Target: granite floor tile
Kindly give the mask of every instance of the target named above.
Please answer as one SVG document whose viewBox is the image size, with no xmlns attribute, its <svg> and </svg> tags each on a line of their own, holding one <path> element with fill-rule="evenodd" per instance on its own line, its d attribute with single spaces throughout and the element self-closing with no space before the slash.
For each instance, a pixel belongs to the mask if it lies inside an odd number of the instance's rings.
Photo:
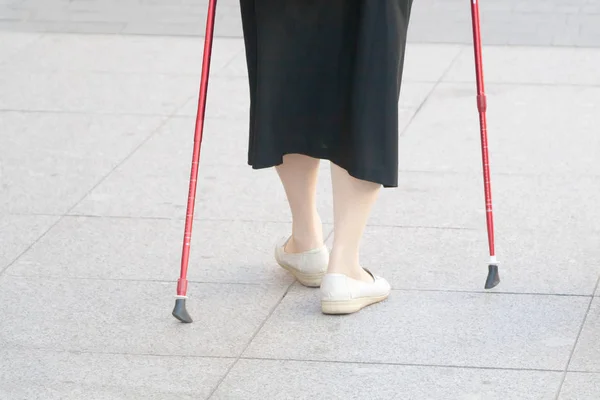
<svg viewBox="0 0 600 400">
<path fill-rule="evenodd" d="M 188 310 L 195 320 L 194 324 L 180 324 L 172 316 L 176 283 L 169 282 L 33 278 L 3 276 L 0 280 L 0 342 L 7 347 L 23 347 L 59 351 L 77 351 L 147 355 L 236 357 L 241 353 L 256 331 L 284 294 L 287 286 L 277 285 L 262 286 L 256 285 L 190 284 L 189 291 Z"/>
<path fill-rule="evenodd" d="M 394 291 L 386 302 L 364 310 L 349 317 L 333 317 L 320 314 L 319 293 L 294 286 L 243 355 L 250 358 L 375 363 L 393 363 L 425 365 L 528 369 L 565 370 L 590 299 L 582 297 L 456 293 Z"/>
<path fill-rule="evenodd" d="M 58 217 L 46 216 L 12 215 L 0 214 L 0 273 L 30 246 L 47 230 L 58 220 Z"/>
<path fill-rule="evenodd" d="M 596 297 L 592 301 L 588 314 L 587 312 L 586 320 L 574 351 L 572 359 L 569 365 L 569 370 L 577 372 L 600 372 L 600 351 L 597 344 L 600 339 L 600 298 Z"/>
<path fill-rule="evenodd" d="M 600 374 L 596 373 L 579 373 L 569 372 L 566 377 L 560 394 L 557 400 L 596 400 L 600 394 Z"/>
<path fill-rule="evenodd" d="M 101 354 L 70 352 L 60 352 L 25 349 L 1 349 L 0 354 L 4 362 L 0 363 L 0 397 L 4 399 L 17 400 L 31 400 L 35 399 L 54 400 L 79 400 L 85 398 L 103 400 L 157 399 L 158 400 L 205 399 L 226 373 L 234 359 L 112 354 Z"/>
<path fill-rule="evenodd" d="M 180 263 L 184 224 L 183 220 L 69 217 L 64 219 L 45 237 L 6 272 L 11 275 L 39 277 L 57 277 L 102 279 L 173 280 L 177 278 Z M 274 244 L 279 238 L 289 235 L 291 231 L 291 224 L 235 221 L 196 221 L 192 237 L 189 274 L 189 280 L 196 282 L 236 283 L 290 285 L 294 278 L 276 264 L 273 254 Z M 325 236 L 332 227 L 325 226 Z"/>
<path fill-rule="evenodd" d="M 471 400 L 554 400 L 562 376 L 560 372 L 517 371 L 457 368 L 419 367 L 392 365 L 332 363 L 242 359 L 235 366 L 211 398 L 215 400 L 252 399 L 289 399 L 292 395 L 294 399 L 368 400 L 398 400 L 402 399 L 427 400 L 452 399 Z"/>
<path fill-rule="evenodd" d="M 21 213 L 40 213 L 63 214 L 72 207 L 104 177 L 130 154 L 159 127 L 163 120 L 159 117 L 93 115 L 31 112 L 0 112 L 0 120 L 4 130 L 0 136 L 0 207 L 4 212 Z"/>
<path fill-rule="evenodd" d="M 488 269 L 489 256 L 486 231 L 430 228 L 408 228 L 369 226 L 366 231 L 362 244 L 361 257 L 363 264 L 388 279 L 394 288 L 412 290 L 434 290 L 483 291 Z M 582 236 L 547 234 L 543 235 L 535 231 L 512 230 L 504 227 L 496 230 L 497 257 L 500 262 L 501 284 L 493 290 L 500 292 L 552 294 L 593 295 L 600 272 L 600 263 L 590 262 L 600 256 L 598 245 L 600 238 L 596 232 Z"/>
</svg>

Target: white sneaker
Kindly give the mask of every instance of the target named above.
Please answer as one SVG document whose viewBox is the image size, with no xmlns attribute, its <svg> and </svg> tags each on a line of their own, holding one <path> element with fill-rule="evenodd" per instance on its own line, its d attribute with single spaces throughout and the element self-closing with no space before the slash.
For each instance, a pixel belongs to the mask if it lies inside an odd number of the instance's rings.
<svg viewBox="0 0 600 400">
<path fill-rule="evenodd" d="M 374 275 L 369 271 L 365 269 L 373 278 L 373 282 L 366 282 L 350 278 L 342 274 L 326 274 L 323 278 L 321 286 L 321 302 L 322 312 L 326 314 L 348 314 L 356 312 L 367 306 L 384 300 L 389 296 L 391 289 L 390 284 L 383 278 Z"/>
<path fill-rule="evenodd" d="M 290 238 L 282 238 L 275 247 L 275 258 L 279 265 L 293 274 L 302 285 L 310 287 L 319 287 L 328 267 L 329 259 L 329 251 L 325 245 L 319 248 L 300 253 L 286 253 L 285 247 Z"/>
</svg>

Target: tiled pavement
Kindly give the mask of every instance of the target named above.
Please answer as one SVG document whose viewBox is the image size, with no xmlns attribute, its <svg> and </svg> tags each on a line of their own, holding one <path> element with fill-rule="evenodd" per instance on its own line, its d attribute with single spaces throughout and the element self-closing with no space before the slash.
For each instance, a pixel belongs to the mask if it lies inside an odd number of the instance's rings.
<svg viewBox="0 0 600 400">
<path fill-rule="evenodd" d="M 241 38 L 220 38 L 216 41 L 192 255 L 189 309 L 196 323 L 181 326 L 170 315 L 178 270 L 202 42 L 193 37 L 2 32 L 0 36 L 0 399 L 483 399 L 531 399 L 594 400 L 600 398 L 600 305 L 598 296 L 599 259 L 600 139 L 596 133 L 600 122 L 600 50 L 588 48 L 489 46 L 485 51 L 494 196 L 497 221 L 497 237 L 503 283 L 490 293 L 482 290 L 487 258 L 471 48 L 466 44 L 411 43 L 401 102 L 401 188 L 382 192 L 364 239 L 364 262 L 389 279 L 395 289 L 389 301 L 349 317 L 335 318 L 320 315 L 316 292 L 299 286 L 274 264 L 270 253 L 273 240 L 289 231 L 289 217 L 283 192 L 273 171 L 252 171 L 245 165 L 248 99 Z M 328 169 L 324 164 L 318 202 L 329 234 L 332 221 Z M 85 7 L 97 2 L 47 2 L 45 6 Z M 38 3 L 4 1 L 3 7 Z M 200 10 L 195 2 L 181 2 L 183 7 Z M 154 0 L 147 8 L 166 6 Z"/>
<path fill-rule="evenodd" d="M 0 30 L 20 31 L 162 35 L 203 35 L 207 0 L 0 0 Z M 600 47 L 600 2 L 596 0 L 481 0 L 483 31 L 486 42 L 490 44 L 508 45 Z M 470 0 L 414 0 L 414 9 L 409 40 L 416 43 L 467 43 L 471 41 L 470 18 Z M 239 0 L 219 0 L 216 33 L 222 37 L 240 37 Z"/>
</svg>

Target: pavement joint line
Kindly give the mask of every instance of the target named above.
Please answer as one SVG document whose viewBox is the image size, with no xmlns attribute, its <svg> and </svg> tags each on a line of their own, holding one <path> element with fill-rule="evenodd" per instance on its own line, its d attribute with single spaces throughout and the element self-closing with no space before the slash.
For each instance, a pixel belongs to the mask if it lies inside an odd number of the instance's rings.
<svg viewBox="0 0 600 400">
<path fill-rule="evenodd" d="M 138 216 L 110 215 L 76 214 L 64 214 L 66 215 L 47 213 L 19 213 L 11 212 L 3 215 L 29 217 L 62 217 L 66 219 L 88 218 L 89 219 L 115 219 L 128 220 L 151 221 L 185 221 L 185 217 Z M 476 232 L 485 233 L 485 228 L 469 227 L 443 226 L 408 225 L 378 224 L 368 223 L 367 228 L 384 228 L 414 230 L 432 230 L 455 231 Z M 235 219 L 195 217 L 193 222 L 217 222 L 232 223 L 265 224 L 291 224 L 293 221 L 246 219 Z M 540 228 L 519 228 L 515 229 L 508 229 L 505 231 L 529 233 L 538 232 Z M 596 229 L 580 229 L 579 232 L 586 234 L 600 234 L 600 228 Z M 323 226 L 332 226 L 333 222 L 323 222 Z"/>
<path fill-rule="evenodd" d="M 57 74 L 70 73 L 106 75 L 121 75 L 144 76 L 161 76 L 172 77 L 195 78 L 199 78 L 199 73 L 183 72 L 153 71 L 116 70 L 76 68 L 63 68 L 59 69 L 41 68 L 21 68 L 11 67 L 10 64 L 0 64 L 0 69 L 11 71 L 34 73 L 40 73 Z M 219 74 L 215 68 L 214 75 L 212 70 L 211 73 L 211 80 L 215 78 L 226 78 L 229 80 L 238 80 L 247 79 L 247 76 L 239 75 L 233 75 Z M 420 82 L 412 81 L 416 83 Z"/>
<path fill-rule="evenodd" d="M 156 37 L 163 37 L 172 39 L 185 38 L 194 39 L 203 38 L 204 35 L 167 34 L 163 33 L 151 34 L 129 33 L 123 34 L 92 32 L 65 32 L 57 31 L 31 32 L 26 30 L 22 31 L 4 31 L 0 30 L 0 34 L 25 33 L 31 33 L 31 35 L 41 34 L 48 37 L 57 36 L 72 36 L 77 35 L 94 36 L 112 38 L 119 36 L 127 37 L 129 36 L 134 37 L 138 36 L 155 38 Z M 228 41 L 243 41 L 243 36 L 238 36 L 234 35 L 228 36 L 214 34 L 214 40 L 215 42 L 219 40 Z"/>
<path fill-rule="evenodd" d="M 555 83 L 537 82 L 497 81 L 485 78 L 486 89 L 489 86 L 509 86 L 532 87 L 564 88 L 594 88 L 592 89 L 600 88 L 600 83 L 567 83 L 561 82 Z M 471 81 L 459 79 L 460 80 L 446 80 L 441 82 L 442 85 L 461 85 L 471 83 Z M 490 96 L 489 90 L 486 90 L 486 95 Z"/>
<path fill-rule="evenodd" d="M 74 276 L 44 275 L 27 275 L 8 273 L 5 276 L 17 278 L 28 279 L 64 280 L 79 281 L 93 281 L 116 282 L 152 283 L 172 284 L 176 284 L 178 280 L 156 279 L 146 279 L 124 278 L 106 278 L 96 277 Z M 189 283 L 203 285 L 220 285 L 243 286 L 272 287 L 282 287 L 288 284 L 287 283 L 265 282 L 241 282 L 219 281 L 208 281 L 188 280 Z"/>
<path fill-rule="evenodd" d="M 438 293 L 446 293 L 483 294 L 491 296 L 503 295 L 516 296 L 550 297 L 561 297 L 584 298 L 594 298 L 594 294 L 549 293 L 539 292 L 520 292 L 502 291 L 498 290 L 494 291 L 490 291 L 482 289 L 481 290 L 443 289 L 420 289 L 398 288 L 392 288 L 393 291 L 410 293 L 413 292 Z"/>
<path fill-rule="evenodd" d="M 61 217 L 73 219 L 81 218 L 98 219 L 117 219 L 130 220 L 153 221 L 185 221 L 185 217 L 140 216 L 112 215 L 72 214 L 64 214 L 66 215 L 47 213 L 19 213 L 11 212 L 3 215 L 30 217 Z M 366 227 L 379 228 L 415 229 L 423 229 L 456 231 L 485 232 L 485 228 L 448 226 L 438 226 L 391 224 L 368 223 Z M 293 221 L 248 219 L 236 219 L 195 217 L 193 221 L 208 222 L 231 222 L 265 224 L 291 224 Z M 516 228 L 509 231 L 528 232 L 526 233 L 538 232 L 540 228 Z M 600 233 L 600 228 L 596 229 L 580 229 L 579 232 L 590 234 L 596 234 Z M 333 225 L 333 222 L 326 221 L 322 224 L 328 226 Z"/>
<path fill-rule="evenodd" d="M 87 36 L 94 36 L 111 38 L 118 37 L 146 37 L 153 38 L 158 37 L 171 38 L 175 39 L 180 38 L 193 39 L 204 38 L 204 32 L 197 34 L 190 34 L 180 33 L 180 34 L 160 32 L 154 33 L 134 33 L 96 32 L 76 31 L 72 32 L 47 30 L 45 31 L 32 31 L 27 29 L 19 30 L 0 30 L 0 34 L 12 35 L 13 34 L 28 34 L 32 36 L 38 35 L 46 37 L 57 36 L 72 36 L 76 35 Z M 553 48 L 577 50 L 599 50 L 599 46 L 595 45 L 557 44 L 548 44 L 534 43 L 528 44 L 494 43 L 483 40 L 482 47 L 507 48 L 515 48 L 519 49 L 528 48 Z M 472 46 L 473 43 L 471 35 L 468 40 L 452 41 L 420 40 L 411 40 L 410 33 L 407 41 L 407 45 L 432 46 Z M 227 35 L 215 33 L 214 40 L 233 41 L 238 41 L 243 40 L 243 36 L 238 34 Z"/>
<path fill-rule="evenodd" d="M 584 370 L 569 370 L 568 373 L 588 374 L 600 374 L 600 370 L 592 370 L 588 371 Z"/>
<path fill-rule="evenodd" d="M 207 398 L 210 400 L 230 373 L 254 340 L 279 306 L 290 290 L 294 285 L 295 281 L 291 282 L 287 288 L 275 305 L 271 309 L 269 313 L 256 330 L 248 341 L 246 345 L 242 350 L 239 355 L 236 359 L 229 367 L 226 372 L 217 383 Z"/>
<path fill-rule="evenodd" d="M 86 111 L 87 110 L 79 111 L 60 110 L 40 109 L 0 109 L 0 113 L 12 113 L 35 114 L 46 114 L 69 115 L 84 115 L 93 117 L 98 116 L 113 116 L 118 117 L 122 116 L 127 117 L 147 117 L 168 118 L 172 118 L 169 114 L 153 113 L 118 113 L 112 112 L 92 111 L 94 110 Z M 175 117 L 192 117 L 190 116 L 180 115 Z M 220 120 L 231 120 L 229 119 L 225 119 L 217 118 Z"/>
<path fill-rule="evenodd" d="M 452 68 L 455 64 L 464 51 L 464 47 L 459 47 L 456 54 L 447 67 L 421 102 L 416 108 L 416 109 L 412 115 L 409 119 L 407 123 L 399 134 L 399 138 L 405 137 L 414 120 L 415 120 L 428 101 Z M 401 82 L 401 89 L 403 84 L 405 82 Z"/>
<path fill-rule="evenodd" d="M 67 214 L 63 215 L 47 213 L 36 213 L 32 214 L 24 213 L 10 213 L 5 215 L 23 216 L 58 217 L 74 219 L 80 218 L 99 219 L 115 219 L 132 220 L 155 221 L 185 221 L 185 217 L 171 217 L 149 216 L 129 216 L 107 215 L 79 214 Z M 482 231 L 482 229 L 470 227 L 438 226 L 408 225 L 371 224 L 367 224 L 367 227 L 397 228 L 402 229 L 421 229 L 444 230 L 473 231 L 477 232 Z M 291 224 L 293 221 L 269 220 L 237 219 L 226 219 L 199 217 L 193 221 L 206 222 L 231 222 L 265 224 Z M 323 226 L 332 226 L 333 222 L 323 222 Z M 520 229 L 520 231 L 530 231 L 526 229 Z"/>
<path fill-rule="evenodd" d="M 599 274 L 596 284 L 595 288 L 594 289 L 594 294 L 598 292 L 598 289 L 600 285 L 600 274 Z"/>
<path fill-rule="evenodd" d="M 24 33 L 54 35 L 75 35 L 90 36 L 145 37 L 184 38 L 199 38 L 204 39 L 205 32 L 195 34 L 191 33 L 169 33 L 163 32 L 151 33 L 129 32 L 89 32 L 84 31 L 68 32 L 57 30 L 51 30 L 31 31 L 31 29 L 27 29 L 27 23 L 20 29 L 7 30 L 5 31 L 0 30 L 0 33 Z M 521 44 L 517 43 L 513 44 L 509 43 L 495 43 L 487 41 L 484 36 L 483 41 L 483 47 L 500 47 L 523 48 L 529 47 L 534 48 L 549 48 L 595 50 L 600 47 L 596 45 L 580 45 L 576 43 L 557 44 L 539 43 Z M 472 39 L 449 41 L 411 39 L 410 31 L 407 40 L 407 44 L 440 46 L 441 45 L 452 45 L 456 46 L 463 45 L 472 45 Z M 241 34 L 215 34 L 214 39 L 227 40 L 239 40 L 244 38 Z M 96 23 L 94 20 L 87 23 Z M 106 22 L 111 25 L 114 22 Z M 44 21 L 35 21 L 39 23 Z M 525 12 L 520 13 L 525 14 Z"/>
<path fill-rule="evenodd" d="M 4 275 L 7 270 L 13 265 L 26 253 L 36 244 L 51 230 L 62 220 L 62 217 L 58 217 L 56 221 L 52 224 L 44 231 L 28 246 L 3 268 L 0 268 L 0 279 Z"/>
<path fill-rule="evenodd" d="M 196 355 L 160 354 L 162 353 L 145 353 L 141 352 L 139 353 L 119 352 L 101 351 L 85 350 L 63 349 L 58 349 L 46 347 L 32 346 L 21 346 L 17 345 L 17 346 L 4 347 L 3 349 L 10 351 L 20 351 L 24 350 L 57 353 L 65 353 L 79 355 L 79 354 L 100 355 L 114 355 L 136 357 L 136 356 L 145 357 L 155 357 L 178 358 L 191 358 L 212 359 L 216 360 L 219 359 L 234 360 L 238 357 L 228 356 L 218 356 Z"/>
<path fill-rule="evenodd" d="M 516 296 L 568 298 L 590 298 L 591 301 L 595 298 L 594 294 L 557 293 L 496 291 L 455 289 L 421 289 L 399 288 L 393 287 L 391 291 L 401 293 L 421 293 L 444 294 L 466 294 L 475 295 L 498 296 L 502 295 L 511 296 Z M 72 281 L 93 281 L 116 282 L 155 283 L 172 284 L 176 283 L 176 280 L 157 279 L 115 278 L 86 277 L 80 276 L 37 275 L 27 275 L 8 273 L 4 276 L 25 279 L 67 280 Z M 219 285 L 273 287 L 281 287 L 287 285 L 287 283 L 259 282 L 208 281 L 189 280 L 189 283 L 203 285 Z M 295 281 L 289 285 L 293 286 Z"/>
<path fill-rule="evenodd" d="M 324 243 L 328 243 L 326 242 L 330 240 L 329 239 L 333 237 L 334 233 L 334 227 L 330 227 L 332 228 L 329 228 L 329 233 L 325 236 L 324 240 L 323 238 Z M 329 225 L 331 224 L 326 224 Z"/>
<path fill-rule="evenodd" d="M 188 78 L 197 78 L 199 74 L 193 73 L 189 73 L 134 71 L 102 70 L 74 69 L 70 70 L 34 69 L 20 68 L 18 72 L 39 73 L 50 73 L 48 74 L 67 72 L 71 73 L 92 74 L 121 75 L 135 75 L 162 76 Z M 517 86 L 527 88 L 531 87 L 550 88 L 554 89 L 559 88 L 583 88 L 596 89 L 600 88 L 600 83 L 593 83 L 587 82 L 578 83 L 556 82 L 532 82 L 510 81 L 502 81 L 486 78 L 486 87 L 491 86 L 499 87 L 506 86 Z M 7 108 L 0 110 L 2 112 L 45 113 L 70 114 L 110 115 L 157 116 L 167 116 L 173 118 L 191 118 L 196 116 L 183 114 L 175 115 L 167 113 L 134 113 L 130 112 L 120 113 L 90 110 L 80 111 L 63 110 L 41 109 L 13 109 Z M 472 85 L 473 81 L 460 79 L 444 79 L 440 81 L 436 81 L 424 79 L 409 79 L 403 80 L 403 84 L 429 84 L 436 83 L 434 89 L 440 86 L 461 85 Z M 211 79 L 246 80 L 248 76 L 220 74 L 211 70 Z M 211 116 L 207 114 L 205 120 L 246 120 L 246 116 L 232 117 L 219 117 Z M 13 71 L 8 66 L 0 64 L 0 70 L 4 70 Z M 404 108 L 404 110 L 411 110 L 415 107 Z M 425 99 L 415 111 L 416 112 L 425 101 Z M 428 97 L 432 94 L 431 92 L 426 96 Z M 408 129 L 405 127 L 402 132 Z M 489 91 L 486 91 L 489 97 Z"/>
<path fill-rule="evenodd" d="M 237 57 L 243 54 L 245 54 L 245 48 L 244 50 L 243 48 L 239 50 L 221 67 L 221 70 L 225 70 L 235 61 Z M 247 79 L 249 77 L 246 75 L 240 75 Z M 243 43 L 243 38 L 242 41 Z"/>
<path fill-rule="evenodd" d="M 556 394 L 555 400 L 559 400 L 566 378 L 569 372 L 569 367 L 571 363 L 576 349 L 587 320 L 591 306 L 594 300 L 594 295 L 597 289 L 600 282 L 600 275 L 597 279 L 593 294 L 590 299 L 585 313 L 578 332 L 571 350 L 569 356 L 568 360 L 565 366 L 564 370 L 559 387 Z"/>
<path fill-rule="evenodd" d="M 244 360 L 269 361 L 281 361 L 288 362 L 309 363 L 332 364 L 363 365 L 374 365 L 397 366 L 409 367 L 432 368 L 468 369 L 475 370 L 520 371 L 535 372 L 563 372 L 563 370 L 552 369 L 532 368 L 500 367 L 474 366 L 469 366 L 446 364 L 431 364 L 413 363 L 391 362 L 365 361 L 324 360 L 312 359 L 299 359 L 287 358 L 283 359 L 266 357 L 240 357 Z"/>
<path fill-rule="evenodd" d="M 77 201 L 47 229 L 36 239 L 11 261 L 4 268 L 0 269 L 0 277 L 25 254 L 35 245 L 41 240 L 66 217 L 64 216 L 72 211 L 94 190 L 101 184 L 117 169 L 127 161 L 145 144 L 161 130 L 166 125 L 169 120 L 169 117 L 163 117 L 161 122 L 151 132 L 151 133 L 136 146 L 132 150 L 129 154 L 124 157 L 120 162 L 116 163 L 114 167 L 100 179 Z M 178 112 L 184 107 L 186 103 L 182 103 L 179 107 L 176 107 L 172 114 L 176 114 Z"/>
<path fill-rule="evenodd" d="M 91 110 L 74 111 L 64 110 L 40 109 L 0 109 L 0 113 L 5 112 L 30 114 L 37 113 L 70 114 L 94 116 L 124 116 L 147 117 L 160 117 L 169 119 L 169 120 L 185 118 L 194 119 L 196 118 L 195 114 L 180 114 L 176 115 L 160 113 L 137 113 L 125 112 L 121 113 L 113 112 L 107 112 Z M 246 121 L 245 117 L 216 117 L 207 115 L 205 119 L 207 121 L 219 121 L 223 122 L 228 121 L 232 122 L 234 121 L 239 122 Z M 196 97 L 194 94 L 190 99 Z"/>
<path fill-rule="evenodd" d="M 225 360 L 272 361 L 302 363 L 353 365 L 397 366 L 402 367 L 433 368 L 443 368 L 467 370 L 484 370 L 536 372 L 555 372 L 560 373 L 565 372 L 561 369 L 525 368 L 505 367 L 467 366 L 463 365 L 441 364 L 431 364 L 392 362 L 366 361 L 322 360 L 263 357 L 245 357 L 196 355 L 149 353 L 112 352 L 108 351 L 81 350 L 69 349 L 58 349 L 45 347 L 29 346 L 11 346 L 4 349 L 10 351 L 36 351 L 52 353 L 64 353 L 78 355 L 112 355 L 134 357 L 154 357 L 177 358 L 185 358 L 215 360 Z M 598 374 L 600 371 L 585 371 L 571 370 L 572 373 L 593 374 Z"/>
<path fill-rule="evenodd" d="M 600 173 L 568 172 L 562 173 L 549 173 L 551 174 L 544 173 L 522 172 L 508 172 L 498 171 L 491 174 L 508 177 L 519 177 L 542 178 L 548 179 L 565 178 L 572 178 L 573 174 L 575 173 L 579 176 L 582 176 L 588 178 L 600 178 Z M 471 171 L 443 170 L 445 171 L 426 170 L 400 169 L 398 173 L 411 174 L 425 174 L 448 175 L 460 176 L 471 175 L 481 175 L 480 167 Z"/>
</svg>

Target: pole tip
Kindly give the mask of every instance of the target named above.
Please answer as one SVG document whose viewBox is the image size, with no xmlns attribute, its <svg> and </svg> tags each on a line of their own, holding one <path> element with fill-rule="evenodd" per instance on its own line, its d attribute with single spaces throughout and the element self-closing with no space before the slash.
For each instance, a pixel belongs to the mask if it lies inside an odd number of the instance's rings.
<svg viewBox="0 0 600 400">
<path fill-rule="evenodd" d="M 499 270 L 498 265 L 490 264 L 489 266 L 489 270 L 485 285 L 485 289 L 491 289 L 495 287 L 500 283 Z"/>
<path fill-rule="evenodd" d="M 192 323 L 193 321 L 186 309 L 186 299 L 176 299 L 175 307 L 174 308 L 172 314 L 176 319 L 183 323 Z"/>
</svg>

